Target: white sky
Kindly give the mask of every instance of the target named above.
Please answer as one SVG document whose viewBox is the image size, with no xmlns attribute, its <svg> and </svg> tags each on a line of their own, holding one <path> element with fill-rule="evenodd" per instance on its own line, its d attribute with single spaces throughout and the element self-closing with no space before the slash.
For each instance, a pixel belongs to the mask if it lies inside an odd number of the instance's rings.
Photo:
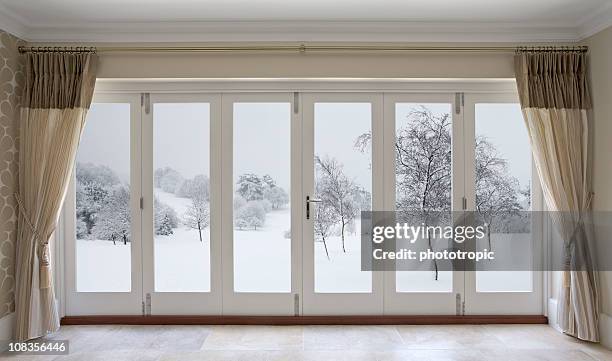
<svg viewBox="0 0 612 361">
<path fill-rule="evenodd" d="M 233 108 L 234 116 L 233 130 L 234 138 L 234 185 L 239 175 L 246 173 L 253 173 L 261 176 L 268 174 L 283 188 L 289 193 L 290 189 L 290 154 L 291 107 L 289 103 L 235 103 Z"/>
<path fill-rule="evenodd" d="M 270 174 L 282 188 L 290 191 L 290 132 L 291 112 L 290 103 L 235 103 L 234 108 L 234 177 L 247 172 L 255 173 L 259 175 Z M 187 179 L 199 173 L 209 175 L 209 103 L 188 103 L 184 104 L 154 104 L 154 168 L 169 166 L 177 170 Z M 371 129 L 371 105 L 367 103 L 316 103 L 315 108 L 315 154 L 334 157 L 344 164 L 345 173 L 366 189 L 371 190 L 371 155 L 358 152 L 354 147 L 354 142 L 357 137 Z M 92 105 L 77 156 L 77 161 L 106 165 L 116 171 L 125 182 L 129 181 L 130 147 L 130 104 L 97 103 Z M 484 135 L 496 145 L 501 155 L 507 159 L 510 172 L 519 179 L 522 187 L 526 186 L 531 178 L 531 153 L 526 131 L 518 104 L 476 104 L 476 133 Z M 415 104 L 401 103 L 396 105 L 396 121 L 398 126 Z M 435 112 L 451 112 L 451 104 L 425 104 Z"/>
<path fill-rule="evenodd" d="M 475 129 L 476 135 L 482 135 L 489 139 L 497 148 L 501 157 L 507 159 L 510 173 L 518 179 L 522 187 L 526 187 L 531 182 L 531 174 L 532 164 L 531 149 L 526 128 L 523 119 L 519 104 L 476 104 L 476 112 Z"/>
<path fill-rule="evenodd" d="M 77 162 L 89 162 L 100 165 L 106 165 L 115 171 L 123 181 L 129 182 L 130 168 L 130 105 L 121 103 L 98 103 L 92 105 L 88 113 L 87 120 L 77 154 Z"/>
<path fill-rule="evenodd" d="M 178 171 L 185 178 L 192 178 L 196 175 L 201 174 L 209 176 L 210 148 L 210 107 L 209 103 L 184 103 L 180 104 L 166 103 L 154 104 L 153 112 L 154 116 L 154 133 L 153 137 L 154 161 L 154 170 L 163 167 L 171 167 Z"/>
<path fill-rule="evenodd" d="M 355 141 L 360 135 L 371 131 L 372 116 L 370 103 L 316 103 L 314 110 L 314 150 L 315 154 L 321 157 L 327 156 L 335 158 L 344 166 L 343 170 L 348 177 L 367 190 L 371 192 L 372 174 L 370 167 L 371 163 L 371 150 L 364 154 L 354 148 Z"/>
</svg>

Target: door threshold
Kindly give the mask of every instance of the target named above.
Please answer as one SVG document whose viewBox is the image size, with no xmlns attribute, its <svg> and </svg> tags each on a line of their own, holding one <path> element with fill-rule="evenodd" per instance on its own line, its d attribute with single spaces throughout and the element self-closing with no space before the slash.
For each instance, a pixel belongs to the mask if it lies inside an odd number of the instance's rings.
<svg viewBox="0 0 612 361">
<path fill-rule="evenodd" d="M 86 315 L 82 316 L 66 316 L 61 319 L 61 325 L 96 325 L 115 324 L 138 325 L 446 325 L 469 324 L 548 324 L 548 317 L 541 315 L 473 315 L 467 316 L 445 315 L 416 316 L 398 315 L 384 315 L 380 316 L 372 315 L 322 316 L 216 316 L 194 315 L 190 316 L 184 315 L 153 315 L 149 316 L 131 315 Z"/>
</svg>

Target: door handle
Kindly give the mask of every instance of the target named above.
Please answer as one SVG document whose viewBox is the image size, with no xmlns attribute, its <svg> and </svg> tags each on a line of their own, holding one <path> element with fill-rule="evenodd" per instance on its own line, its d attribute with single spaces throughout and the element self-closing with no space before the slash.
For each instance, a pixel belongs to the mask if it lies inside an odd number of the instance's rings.
<svg viewBox="0 0 612 361">
<path fill-rule="evenodd" d="M 324 200 L 314 198 L 310 198 L 310 196 L 306 196 L 306 219 L 310 219 L 310 203 L 318 203 L 323 201 Z"/>
</svg>

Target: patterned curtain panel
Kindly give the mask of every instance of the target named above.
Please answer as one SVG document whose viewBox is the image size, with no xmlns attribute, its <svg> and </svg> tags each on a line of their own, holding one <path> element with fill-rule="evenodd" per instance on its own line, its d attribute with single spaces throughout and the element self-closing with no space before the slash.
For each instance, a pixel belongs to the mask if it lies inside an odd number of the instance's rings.
<svg viewBox="0 0 612 361">
<path fill-rule="evenodd" d="M 49 240 L 55 229 L 71 175 L 78 145 L 85 122 L 85 118 L 93 95 L 97 57 L 93 52 L 44 52 L 25 53 L 25 86 L 20 119 L 19 182 L 19 192 L 15 195 L 19 208 L 16 268 L 16 317 L 15 338 L 20 341 L 42 336 L 59 329 L 59 320 L 54 295 L 52 272 L 49 257 Z"/>
<path fill-rule="evenodd" d="M 579 51 L 519 51 L 515 57 L 515 71 L 520 100 L 545 201 L 554 226 L 564 243 L 565 268 L 559 301 L 558 318 L 560 326 L 565 333 L 584 340 L 599 342 L 598 321 L 599 304 L 597 276 L 593 262 L 589 256 L 593 231 L 583 222 L 589 213 L 591 201 L 588 143 L 589 135 L 587 112 L 591 105 L 588 87 L 586 53 Z"/>
</svg>

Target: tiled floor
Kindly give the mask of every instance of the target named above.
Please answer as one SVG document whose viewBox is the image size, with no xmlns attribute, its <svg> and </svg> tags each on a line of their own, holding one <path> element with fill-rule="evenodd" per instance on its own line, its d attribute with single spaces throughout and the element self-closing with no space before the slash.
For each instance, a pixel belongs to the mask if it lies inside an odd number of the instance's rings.
<svg viewBox="0 0 612 361">
<path fill-rule="evenodd" d="M 612 360 L 612 352 L 599 346 L 577 341 L 561 334 L 546 325 L 463 325 L 459 326 L 64 326 L 59 333 L 48 338 L 59 340 L 70 340 L 70 354 L 62 356 L 3 356 L 2 359 L 23 361 L 36 360 L 72 360 L 95 361 L 100 360 L 125 361 L 189 361 L 193 360 L 238 361 L 310 360 L 315 361 L 338 360 L 354 361 L 371 360 L 461 360 L 472 361 L 487 360 L 530 361 L 534 360 L 577 361 Z"/>
</svg>

